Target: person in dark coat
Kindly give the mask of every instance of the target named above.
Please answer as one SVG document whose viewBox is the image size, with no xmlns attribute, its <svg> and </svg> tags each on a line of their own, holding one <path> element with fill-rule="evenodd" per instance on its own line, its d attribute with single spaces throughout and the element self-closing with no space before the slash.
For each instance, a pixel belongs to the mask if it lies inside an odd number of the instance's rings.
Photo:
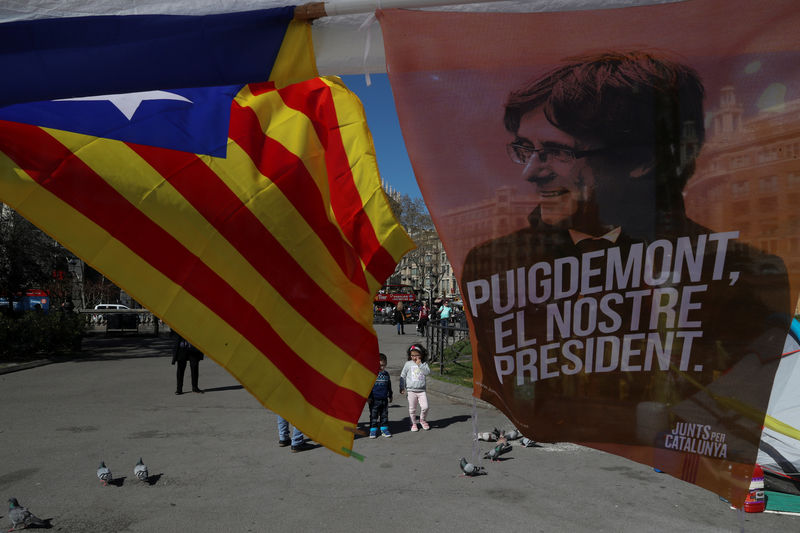
<svg viewBox="0 0 800 533">
<path fill-rule="evenodd" d="M 393 317 L 396 323 L 397 329 L 397 335 L 405 334 L 404 329 L 404 315 L 402 303 L 398 303 L 393 312 Z"/>
<path fill-rule="evenodd" d="M 189 363 L 191 374 L 192 392 L 201 394 L 205 392 L 198 387 L 199 371 L 199 361 L 204 358 L 204 354 L 181 336 L 177 335 L 172 361 L 173 366 L 177 363 L 177 383 L 175 395 L 179 395 L 183 393 L 183 383 L 187 362 Z"/>
<path fill-rule="evenodd" d="M 379 371 L 373 388 L 368 397 L 368 402 L 370 413 L 370 431 L 369 438 L 377 438 L 379 429 L 381 434 L 387 438 L 391 438 L 391 434 L 388 428 L 388 407 L 393 399 L 393 394 L 390 376 L 386 370 L 387 362 L 387 356 L 381 352 L 379 355 Z"/>
</svg>

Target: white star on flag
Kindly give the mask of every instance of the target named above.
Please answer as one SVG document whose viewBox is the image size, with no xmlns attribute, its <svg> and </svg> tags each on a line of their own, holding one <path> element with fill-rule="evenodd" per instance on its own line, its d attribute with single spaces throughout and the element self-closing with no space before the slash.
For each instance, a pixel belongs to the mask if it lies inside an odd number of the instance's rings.
<svg viewBox="0 0 800 533">
<path fill-rule="evenodd" d="M 140 92 L 111 95 L 101 95 L 54 100 L 57 101 L 108 101 L 118 108 L 121 113 L 130 121 L 141 103 L 146 100 L 177 100 L 192 103 L 189 99 L 177 94 L 161 90 Z"/>
</svg>

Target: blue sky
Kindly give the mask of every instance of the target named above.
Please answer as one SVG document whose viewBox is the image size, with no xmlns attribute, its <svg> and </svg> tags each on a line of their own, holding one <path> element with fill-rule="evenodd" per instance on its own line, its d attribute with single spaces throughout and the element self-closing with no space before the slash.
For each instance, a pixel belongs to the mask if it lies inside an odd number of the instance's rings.
<svg viewBox="0 0 800 533">
<path fill-rule="evenodd" d="M 422 196 L 415 179 L 402 137 L 389 82 L 387 74 L 371 74 L 371 85 L 367 87 L 364 75 L 350 75 L 341 77 L 345 83 L 361 100 L 364 106 L 368 122 L 374 141 L 378 164 L 382 179 L 402 194 L 407 194 L 413 198 Z"/>
</svg>

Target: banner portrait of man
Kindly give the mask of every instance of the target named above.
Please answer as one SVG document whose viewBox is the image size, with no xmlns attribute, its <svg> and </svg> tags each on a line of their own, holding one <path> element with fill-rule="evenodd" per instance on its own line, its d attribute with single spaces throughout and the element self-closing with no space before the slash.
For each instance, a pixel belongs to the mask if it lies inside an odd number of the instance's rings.
<svg viewBox="0 0 800 533">
<path fill-rule="evenodd" d="M 746 494 L 772 384 L 797 297 L 798 255 L 793 249 L 789 198 L 800 174 L 797 158 L 785 155 L 793 143 L 785 128 L 800 130 L 791 110 L 800 106 L 800 85 L 789 66 L 800 50 L 796 38 L 769 23 L 770 39 L 743 41 L 735 32 L 768 26 L 765 17 L 735 16 L 725 37 L 708 37 L 698 29 L 720 15 L 719 2 L 702 1 L 679 5 L 592 12 L 502 15 L 476 22 L 466 14 L 453 33 L 441 26 L 439 17 L 385 12 L 381 17 L 392 84 L 415 172 L 459 281 L 470 328 L 475 370 L 475 394 L 501 408 L 525 435 L 545 442 L 577 442 L 637 460 L 712 490 L 740 505 Z M 394 29 L 402 25 L 429 30 L 443 41 L 433 58 L 414 59 L 413 45 L 393 44 Z M 469 51 L 476 34 L 494 30 L 505 35 L 491 50 Z M 761 123 L 782 124 L 783 137 Z M 741 192 L 750 189 L 753 207 Z"/>
<path fill-rule="evenodd" d="M 694 70 L 656 55 L 640 52 L 606 52 L 574 59 L 509 95 L 503 122 L 513 138 L 506 147 L 511 160 L 520 165 L 523 178 L 532 185 L 538 204 L 528 217 L 529 226 L 471 248 L 460 277 L 480 354 L 490 354 L 494 369 L 484 373 L 482 387 L 501 394 L 521 424 L 545 440 L 673 446 L 672 429 L 688 427 L 671 418 L 669 406 L 706 395 L 702 390 L 733 366 L 776 362 L 787 331 L 790 307 L 788 281 L 782 260 L 738 241 L 737 231 L 716 232 L 692 221 L 685 213 L 682 193 L 704 139 L 703 86 Z M 732 445 L 718 413 L 698 408 L 685 423 L 727 437 L 705 443 L 703 455 L 727 458 L 746 449 Z M 716 393 L 731 396 L 746 392 L 746 403 L 760 405 L 769 398 L 769 387 L 739 391 L 736 380 Z M 758 432 L 750 434 L 751 444 L 758 445 Z M 732 313 L 739 306 L 747 312 Z"/>
</svg>

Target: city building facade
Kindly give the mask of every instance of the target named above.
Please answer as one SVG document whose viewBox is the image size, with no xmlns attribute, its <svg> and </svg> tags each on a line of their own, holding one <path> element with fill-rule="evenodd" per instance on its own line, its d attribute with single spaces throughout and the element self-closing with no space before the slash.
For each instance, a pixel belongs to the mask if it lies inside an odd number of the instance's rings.
<svg viewBox="0 0 800 533">
<path fill-rule="evenodd" d="M 703 147 L 694 176 L 686 186 L 685 193 L 687 213 L 700 224 L 721 231 L 732 229 L 740 231 L 739 239 L 745 243 L 782 258 L 790 275 L 793 293 L 797 294 L 798 284 L 797 274 L 800 270 L 800 149 L 800 100 L 794 100 L 763 109 L 754 116 L 745 117 L 732 86 L 722 88 L 718 108 L 711 113 L 707 131 L 708 140 Z M 762 265 L 766 272 L 776 267 L 772 265 Z"/>
</svg>

